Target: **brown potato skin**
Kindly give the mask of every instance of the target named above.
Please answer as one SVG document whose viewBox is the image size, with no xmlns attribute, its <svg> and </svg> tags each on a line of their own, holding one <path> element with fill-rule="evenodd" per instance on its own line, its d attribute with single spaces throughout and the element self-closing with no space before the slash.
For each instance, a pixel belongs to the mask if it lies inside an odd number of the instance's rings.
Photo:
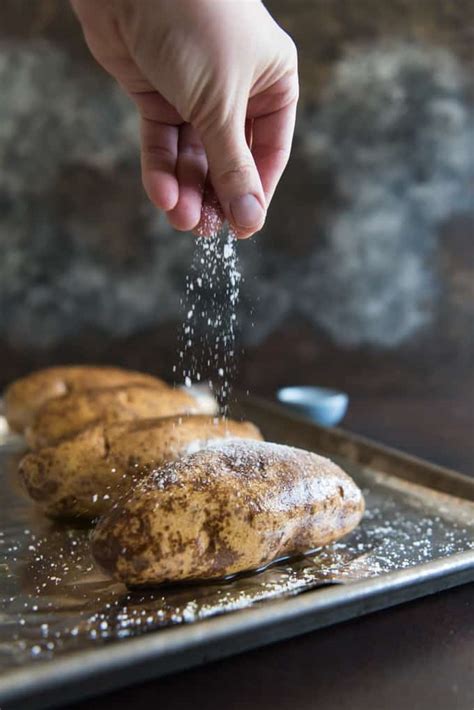
<svg viewBox="0 0 474 710">
<path fill-rule="evenodd" d="M 195 398 L 186 391 L 169 387 L 150 387 L 146 385 L 132 385 L 128 386 L 73 392 L 49 401 L 40 409 L 33 423 L 25 432 L 25 437 L 30 448 L 37 449 L 54 445 L 63 439 L 74 435 L 90 424 L 101 421 L 109 423 L 154 417 L 161 417 L 199 413 L 199 405 Z"/>
<path fill-rule="evenodd" d="M 306 451 L 264 442 L 237 441 L 204 450 L 161 467 L 144 479 L 99 522 L 92 536 L 92 552 L 99 565 L 114 578 L 130 586 L 153 586 L 165 583 L 216 578 L 256 569 L 283 556 L 300 554 L 335 541 L 356 527 L 364 513 L 364 498 L 353 480 L 331 461 Z"/>
<path fill-rule="evenodd" d="M 67 365 L 42 369 L 34 372 L 13 382 L 5 391 L 4 396 L 5 415 L 11 429 L 21 433 L 32 424 L 37 412 L 47 401 L 64 395 L 72 391 L 80 391 L 88 389 L 119 386 L 136 383 L 156 387 L 168 387 L 165 382 L 151 375 L 121 368 L 108 366 Z"/>
<path fill-rule="evenodd" d="M 52 517 L 78 517 L 92 519 L 108 511 L 121 496 L 126 493 L 138 478 L 144 475 L 151 469 L 186 453 L 189 447 L 203 447 L 211 440 L 235 437 L 253 439 L 262 439 L 259 429 L 249 422 L 238 422 L 201 415 L 185 417 L 175 417 L 116 423 L 109 425 L 101 423 L 90 426 L 77 435 L 58 444 L 27 455 L 20 461 L 19 474 L 30 496 L 41 505 L 45 513 Z"/>
</svg>

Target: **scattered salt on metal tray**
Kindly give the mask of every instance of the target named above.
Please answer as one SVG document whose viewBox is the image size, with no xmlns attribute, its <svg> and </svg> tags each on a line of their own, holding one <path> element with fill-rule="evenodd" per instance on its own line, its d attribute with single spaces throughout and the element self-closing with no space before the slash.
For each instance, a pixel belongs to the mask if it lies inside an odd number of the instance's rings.
<svg viewBox="0 0 474 710">
<path fill-rule="evenodd" d="M 261 572 L 229 581 L 210 584 L 178 586 L 146 591 L 129 591 L 123 586 L 104 577 L 90 558 L 88 529 L 53 523 L 36 512 L 33 505 L 15 489 L 14 462 L 6 447 L 0 450 L 0 466 L 13 474 L 0 480 L 3 514 L 0 533 L 1 606 L 0 623 L 0 671 L 21 664 L 54 658 L 71 650 L 89 648 L 120 638 L 133 636 L 150 630 L 199 621 L 217 615 L 240 610 L 269 599 L 293 595 L 327 584 L 346 584 L 474 548 L 472 504 L 366 470 L 347 470 L 362 488 L 367 502 L 367 511 L 360 527 L 339 542 L 299 560 L 283 560 Z M 460 524 L 459 509 L 467 505 L 465 519 L 472 524 Z"/>
</svg>

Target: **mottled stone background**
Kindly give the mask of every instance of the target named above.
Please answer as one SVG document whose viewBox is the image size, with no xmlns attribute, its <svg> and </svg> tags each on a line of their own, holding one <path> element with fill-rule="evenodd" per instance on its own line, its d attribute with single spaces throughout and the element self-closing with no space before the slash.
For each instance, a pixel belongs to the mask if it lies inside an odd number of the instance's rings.
<svg viewBox="0 0 474 710">
<path fill-rule="evenodd" d="M 369 433 L 423 454 L 427 437 L 438 431 L 437 459 L 455 465 L 457 432 L 473 425 L 474 207 L 474 4 L 468 0 L 384 0 L 272 0 L 267 5 L 295 38 L 300 49 L 302 97 L 293 156 L 273 204 L 264 233 L 238 247 L 243 276 L 239 339 L 245 348 L 238 375 L 240 386 L 267 395 L 285 383 L 310 383 L 343 387 L 353 396 L 347 426 Z M 184 281 L 193 253 L 193 237 L 173 232 L 147 202 L 140 183 L 136 118 L 132 105 L 89 56 L 75 18 L 64 0 L 2 0 L 0 16 L 0 384 L 34 367 L 61 361 L 118 362 L 172 376 Z"/>
</svg>

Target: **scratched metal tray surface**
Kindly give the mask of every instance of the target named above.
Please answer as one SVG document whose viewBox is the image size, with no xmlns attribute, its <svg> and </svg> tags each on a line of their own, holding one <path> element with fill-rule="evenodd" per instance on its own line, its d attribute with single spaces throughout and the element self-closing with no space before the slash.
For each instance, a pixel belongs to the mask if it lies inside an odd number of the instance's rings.
<svg viewBox="0 0 474 710">
<path fill-rule="evenodd" d="M 52 706 L 151 677 L 157 676 L 350 618 L 469 581 L 474 580 L 474 479 L 429 464 L 335 429 L 325 429 L 269 403 L 243 397 L 234 405 L 233 414 L 251 419 L 260 426 L 267 439 L 313 450 L 333 458 L 346 469 L 363 489 L 368 510 L 360 527 L 342 541 L 299 560 L 284 560 L 262 572 L 219 583 L 133 592 L 107 579 L 94 565 L 89 553 L 88 528 L 54 523 L 43 517 L 23 494 L 16 479 L 16 467 L 24 443 L 0 430 L 0 707 L 40 708 Z"/>
</svg>

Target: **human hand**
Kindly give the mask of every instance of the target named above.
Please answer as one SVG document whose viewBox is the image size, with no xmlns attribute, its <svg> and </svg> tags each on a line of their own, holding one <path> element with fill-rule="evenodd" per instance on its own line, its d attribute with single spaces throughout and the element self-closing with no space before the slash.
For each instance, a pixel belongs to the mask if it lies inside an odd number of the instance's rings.
<svg viewBox="0 0 474 710">
<path fill-rule="evenodd" d="M 141 117 L 141 159 L 143 184 L 152 202 L 166 212 L 171 225 L 180 230 L 194 229 L 200 224 L 205 184 L 211 183 L 224 214 L 239 237 L 248 237 L 262 227 L 268 205 L 288 160 L 293 134 L 298 93 L 297 56 L 293 42 L 276 23 L 259 0 L 92 0 L 70 0 L 81 22 L 87 43 L 96 60 L 114 77 L 136 103 Z"/>
</svg>

